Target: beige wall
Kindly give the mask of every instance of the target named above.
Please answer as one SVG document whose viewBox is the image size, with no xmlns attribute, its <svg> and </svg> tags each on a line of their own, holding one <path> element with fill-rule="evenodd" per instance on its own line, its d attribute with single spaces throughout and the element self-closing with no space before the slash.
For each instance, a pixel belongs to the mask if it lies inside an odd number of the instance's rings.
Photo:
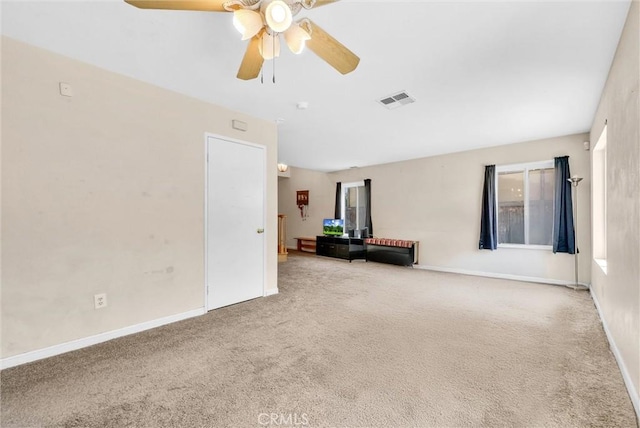
<svg viewBox="0 0 640 428">
<path fill-rule="evenodd" d="M 277 133 L 275 125 L 100 69 L 3 37 L 2 42 L 2 265 L 2 358 L 204 307 L 204 134 L 208 132 L 265 145 L 268 153 L 267 210 L 268 270 L 267 289 L 277 288 Z M 107 292 L 108 308 L 94 310 L 93 294 Z M 69 82 L 75 94 L 72 98 L 59 96 L 58 83 Z M 241 119 L 250 125 L 247 133 L 231 130 L 231 119 Z"/>
<path fill-rule="evenodd" d="M 312 237 L 322 233 L 322 219 L 327 218 L 333 218 L 334 214 L 335 186 L 328 174 L 301 168 L 289 167 L 290 178 L 279 177 L 279 194 L 278 201 L 279 213 L 287 215 L 287 247 L 296 248 L 296 237 Z M 296 203 L 296 194 L 297 190 L 309 190 L 309 205 L 306 213 L 307 217 L 302 217 Z"/>
<path fill-rule="evenodd" d="M 504 275 L 512 275 L 559 281 L 573 281 L 574 273 L 573 256 L 566 254 L 554 254 L 549 250 L 511 249 L 502 248 L 495 251 L 478 250 L 481 198 L 485 164 L 509 164 L 547 160 L 557 156 L 570 155 L 571 173 L 585 177 L 579 190 L 579 239 L 581 267 L 580 282 L 590 283 L 590 236 L 589 154 L 584 149 L 583 142 L 589 138 L 585 133 L 539 141 L 522 143 L 344 171 L 327 174 L 328 180 L 320 173 L 293 169 L 289 182 L 280 181 L 280 207 L 287 215 L 294 209 L 288 201 L 283 203 L 283 195 L 288 196 L 294 188 L 311 187 L 316 193 L 328 195 L 323 203 L 312 198 L 320 210 L 303 225 L 298 221 L 289 222 L 288 236 L 321 232 L 321 218 L 333 216 L 336 181 L 349 182 L 372 178 L 372 217 L 375 236 L 420 241 L 420 265 L 444 269 Z"/>
<path fill-rule="evenodd" d="M 595 262 L 591 263 L 593 292 L 600 305 L 603 317 L 622 359 L 636 392 L 635 401 L 637 407 L 640 387 L 640 109 L 639 105 L 640 81 L 640 2 L 634 1 L 632 5 L 600 103 L 591 132 L 591 142 L 595 145 L 607 120 L 607 225 L 607 257 L 608 271 L 606 275 Z"/>
</svg>

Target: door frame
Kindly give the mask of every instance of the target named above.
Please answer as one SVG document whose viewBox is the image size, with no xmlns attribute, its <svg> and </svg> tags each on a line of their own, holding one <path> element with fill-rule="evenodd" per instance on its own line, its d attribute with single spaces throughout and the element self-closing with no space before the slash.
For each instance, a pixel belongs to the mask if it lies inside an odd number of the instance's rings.
<svg viewBox="0 0 640 428">
<path fill-rule="evenodd" d="M 209 280 L 208 261 L 208 241 L 209 237 L 208 231 L 209 177 L 209 147 L 208 142 L 209 138 L 226 141 L 232 143 L 240 144 L 257 148 L 262 150 L 263 170 L 263 210 L 262 217 L 264 233 L 263 244 L 262 290 L 262 297 L 266 296 L 267 268 L 267 253 L 269 238 L 271 232 L 267 226 L 267 180 L 268 176 L 267 169 L 267 150 L 266 146 L 214 133 L 205 132 L 204 137 L 204 179 L 205 183 L 204 188 L 204 205 L 203 209 L 204 215 L 204 306 L 205 312 L 212 310 L 209 306 L 208 289 Z"/>
</svg>

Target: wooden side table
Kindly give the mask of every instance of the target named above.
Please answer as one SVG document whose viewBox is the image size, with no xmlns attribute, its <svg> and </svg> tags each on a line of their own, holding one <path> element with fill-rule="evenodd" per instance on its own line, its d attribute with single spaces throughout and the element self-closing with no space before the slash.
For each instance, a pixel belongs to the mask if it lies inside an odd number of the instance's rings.
<svg viewBox="0 0 640 428">
<path fill-rule="evenodd" d="M 297 250 L 302 252 L 306 252 L 315 253 L 316 251 L 316 237 L 298 237 L 294 239 L 298 240 L 297 241 Z"/>
</svg>

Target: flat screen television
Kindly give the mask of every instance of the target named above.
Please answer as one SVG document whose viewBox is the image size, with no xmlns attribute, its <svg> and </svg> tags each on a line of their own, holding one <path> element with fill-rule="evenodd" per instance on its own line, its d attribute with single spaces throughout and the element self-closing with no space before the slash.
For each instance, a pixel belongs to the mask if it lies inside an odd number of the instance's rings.
<svg viewBox="0 0 640 428">
<path fill-rule="evenodd" d="M 329 235 L 342 236 L 344 233 L 344 219 L 323 219 L 323 235 Z"/>
</svg>

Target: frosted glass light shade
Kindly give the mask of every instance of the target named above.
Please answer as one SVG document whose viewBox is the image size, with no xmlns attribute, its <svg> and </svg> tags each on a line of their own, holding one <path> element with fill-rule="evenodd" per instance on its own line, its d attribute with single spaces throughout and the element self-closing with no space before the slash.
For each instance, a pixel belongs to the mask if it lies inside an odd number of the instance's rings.
<svg viewBox="0 0 640 428">
<path fill-rule="evenodd" d="M 259 51 L 262 56 L 264 60 L 270 60 L 275 57 L 279 57 L 280 53 L 280 41 L 279 36 L 275 35 L 270 35 L 266 32 L 262 37 L 261 42 L 259 45 Z"/>
<path fill-rule="evenodd" d="M 272 30 L 279 33 L 288 30 L 292 22 L 292 13 L 288 4 L 281 0 L 273 0 L 266 8 L 264 12 L 266 23 Z"/>
<path fill-rule="evenodd" d="M 239 9 L 234 12 L 233 22 L 234 26 L 242 35 L 242 40 L 246 40 L 251 38 L 257 34 L 263 28 L 264 24 L 261 14 L 254 11 L 243 9 Z"/>
<path fill-rule="evenodd" d="M 285 40 L 289 48 L 293 53 L 298 54 L 302 53 L 304 49 L 306 40 L 310 40 L 310 35 L 298 25 L 293 25 L 284 33 Z"/>
</svg>

